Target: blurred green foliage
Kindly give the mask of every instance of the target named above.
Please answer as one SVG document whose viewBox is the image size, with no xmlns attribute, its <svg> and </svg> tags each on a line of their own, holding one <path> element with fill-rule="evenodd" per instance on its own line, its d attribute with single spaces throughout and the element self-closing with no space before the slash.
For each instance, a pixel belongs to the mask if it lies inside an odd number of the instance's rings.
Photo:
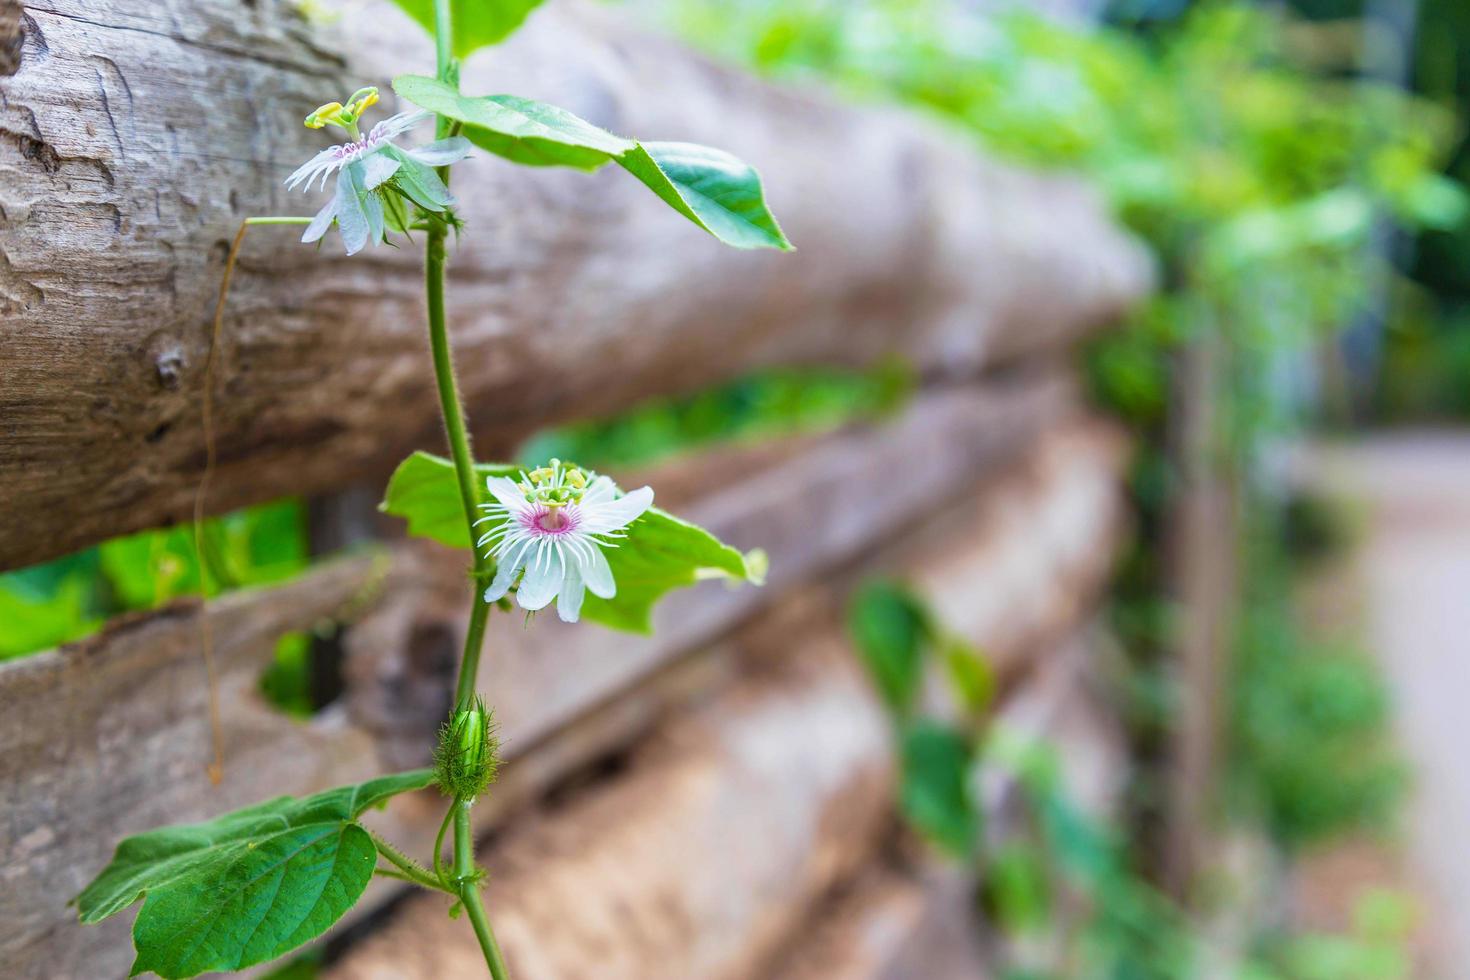
<svg viewBox="0 0 1470 980">
<path fill-rule="evenodd" d="M 1294 567 L 1279 550 L 1283 517 L 1261 508 L 1245 551 L 1247 570 L 1236 637 L 1229 783 L 1236 803 L 1261 814 L 1275 839 L 1291 851 L 1351 831 L 1384 829 L 1402 803 L 1408 772 L 1396 749 L 1391 730 L 1391 706 L 1382 672 L 1367 655 L 1340 640 L 1321 640 L 1309 636 L 1292 607 Z"/>
<path fill-rule="evenodd" d="M 1219 354 L 1212 457 L 1223 478 L 1243 484 L 1250 507 L 1273 506 L 1254 486 L 1256 451 L 1300 422 L 1312 393 L 1299 379 L 1310 348 L 1341 331 L 1375 301 L 1371 284 L 1387 279 L 1393 301 L 1415 293 L 1394 271 L 1376 239 L 1385 225 L 1463 235 L 1470 197 L 1440 171 L 1459 135 L 1452 108 L 1370 79 L 1363 71 L 1368 33 L 1356 22 L 1315 23 L 1292 15 L 1285 5 L 1218 2 L 1168 4 L 1178 18 L 1125 26 L 1066 24 L 1023 12 L 986 16 L 954 0 L 667 0 L 668 16 L 682 32 L 721 54 L 787 79 L 822 79 L 858 99 L 902 102 L 969 136 L 991 153 L 1038 167 L 1066 169 L 1089 178 L 1125 223 L 1151 245 L 1159 266 L 1159 292 L 1118 331 L 1100 340 L 1086 359 L 1092 390 L 1133 430 L 1137 450 L 1130 481 L 1138 528 L 1119 566 L 1110 614 L 1132 666 L 1121 684 L 1138 769 L 1129 821 L 1146 847 L 1164 799 L 1157 780 L 1167 749 L 1175 701 L 1170 663 L 1175 621 L 1167 570 L 1169 515 L 1180 481 L 1174 432 L 1181 389 L 1176 364 L 1187 345 L 1208 337 Z M 1333 741 L 1308 712 L 1269 754 L 1256 738 L 1240 738 L 1274 826 L 1288 838 L 1339 822 L 1324 811 L 1356 810 L 1364 801 L 1319 771 L 1324 812 L 1308 818 L 1305 800 L 1286 800 L 1286 774 Z M 1238 659 L 1255 732 L 1269 709 L 1344 697 L 1348 667 L 1290 647 L 1300 636 L 1247 622 L 1242 647 L 1294 658 L 1278 678 L 1268 673 L 1266 653 Z M 1443 364 L 1442 346 L 1425 342 L 1420 353 L 1390 345 L 1390 357 L 1436 364 L 1437 403 L 1470 391 L 1458 366 Z M 1410 379 L 1399 400 L 1424 396 Z"/>
<path fill-rule="evenodd" d="M 1405 895 L 1388 889 L 1371 888 L 1354 897 L 1351 932 L 1341 935 L 1315 934 L 1269 937 L 1262 945 L 1260 965 L 1243 974 L 1241 980 L 1410 980 L 1414 975 L 1411 941 L 1417 918 L 1414 902 Z"/>
<path fill-rule="evenodd" d="M 970 858 L 978 852 L 983 820 L 972 777 L 980 744 L 980 734 L 995 691 L 994 675 L 984 656 L 961 638 L 942 631 L 918 596 L 904 586 L 889 580 L 874 580 L 859 587 L 848 607 L 848 630 L 857 654 L 895 722 L 900 771 L 899 804 L 905 818 L 924 838 L 951 855 Z M 926 678 L 931 674 L 943 683 L 950 703 L 942 714 L 925 698 Z"/>
<path fill-rule="evenodd" d="M 1454 114 L 1441 106 L 1355 75 L 1356 34 L 1342 44 L 1342 27 L 1292 19 L 1282 8 L 1236 3 L 1201 3 L 1177 22 L 1145 32 L 1066 25 L 1022 12 L 984 19 L 954 0 L 752 0 L 736 5 L 710 0 L 669 0 L 670 15 L 680 30 L 717 51 L 783 77 L 819 76 L 858 98 L 903 101 L 958 127 L 991 151 L 1028 164 L 1079 171 L 1100 188 L 1121 218 L 1152 245 L 1159 260 L 1163 290 L 1123 333 L 1102 342 L 1091 363 L 1098 393 L 1138 425 L 1161 425 L 1169 399 L 1169 355 L 1202 331 L 1218 331 L 1230 340 L 1235 397 L 1230 408 L 1239 441 L 1290 418 L 1295 405 L 1279 383 L 1283 363 L 1312 339 L 1347 323 L 1384 260 L 1368 243 L 1378 215 L 1412 228 L 1457 229 L 1470 211 L 1463 187 L 1439 172 L 1455 135 Z"/>
<path fill-rule="evenodd" d="M 313 636 L 299 631 L 293 631 L 280 635 L 272 659 L 259 678 L 259 688 L 265 699 L 291 717 L 298 719 L 310 718 L 318 708 L 311 689 L 313 646 Z"/>
<path fill-rule="evenodd" d="M 933 630 L 927 610 L 909 590 L 888 580 L 875 580 L 861 587 L 849 605 L 848 631 L 871 679 L 888 708 L 897 716 L 906 717 L 912 713 L 922 684 L 926 651 L 932 644 Z"/>
<path fill-rule="evenodd" d="M 880 579 L 858 588 L 848 609 L 848 627 L 857 655 L 892 716 L 899 765 L 899 807 L 906 824 L 946 855 L 972 865 L 979 878 L 978 905 L 1007 942 L 995 947 L 1008 980 L 1177 980 L 1198 975 L 1222 956 L 1203 929 L 1135 867 L 1130 842 L 1070 798 L 1059 751 L 1040 739 L 1013 733 L 992 721 L 990 696 L 971 698 L 973 679 L 935 662 L 964 642 L 947 635 L 920 597 L 901 584 Z M 1242 754 L 1244 778 L 1274 801 L 1277 832 L 1299 843 L 1348 824 L 1384 800 L 1373 791 L 1375 760 L 1383 744 L 1381 695 L 1356 661 L 1324 656 L 1306 671 L 1299 670 L 1300 644 L 1293 642 L 1280 672 L 1273 670 L 1275 651 L 1246 642 L 1242 648 L 1259 659 L 1247 673 L 1241 697 L 1252 704 L 1238 714 L 1243 737 L 1267 758 Z M 1358 898 L 1352 931 L 1347 935 L 1268 933 L 1232 967 L 1241 980 L 1406 980 L 1413 909 L 1394 892 L 1370 890 Z M 1005 839 L 983 840 L 985 817 L 979 790 L 984 775 L 1000 775 L 1013 786 Z M 993 691 L 992 674 L 977 650 L 965 647 L 968 660 L 980 666 L 985 692 Z M 1263 580 L 1262 596 L 1282 593 Z M 1277 611 L 1285 607 L 1279 597 L 1267 603 Z"/>
<path fill-rule="evenodd" d="M 863 372 L 814 367 L 765 370 L 688 396 L 653 400 L 611 419 L 580 422 L 550 430 L 528 440 L 518 454 L 521 461 L 539 463 L 550 458 L 570 459 L 587 466 L 604 468 L 643 465 L 717 443 L 755 441 L 784 435 L 827 431 L 857 420 L 879 418 L 894 412 L 906 401 L 914 385 L 913 371 L 900 360 L 886 360 Z"/>
<path fill-rule="evenodd" d="M 203 533 L 205 568 L 198 567 L 192 527 L 178 526 L 116 538 L 76 554 L 22 570 L 0 574 L 0 659 L 27 654 L 86 636 L 97 629 L 108 617 L 129 611 L 153 608 L 179 596 L 199 594 L 202 577 L 205 593 L 212 596 L 228 589 L 273 583 L 294 575 L 306 567 L 308 558 L 303 506 L 295 500 L 285 500 L 206 520 Z"/>
</svg>

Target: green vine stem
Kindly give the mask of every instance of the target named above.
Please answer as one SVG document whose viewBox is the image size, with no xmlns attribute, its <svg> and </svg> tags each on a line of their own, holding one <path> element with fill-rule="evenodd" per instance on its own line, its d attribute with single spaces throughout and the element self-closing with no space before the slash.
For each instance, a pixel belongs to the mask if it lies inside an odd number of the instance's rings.
<svg viewBox="0 0 1470 980">
<path fill-rule="evenodd" d="M 425 264 L 426 300 L 430 343 L 443 421 L 454 465 L 467 527 L 473 543 L 480 499 L 473 454 L 453 364 L 446 319 L 444 293 L 447 225 L 432 219 L 427 238 Z M 489 923 L 480 893 L 479 876 L 475 868 L 471 812 L 473 799 L 454 800 L 454 877 L 460 899 L 472 924 L 493 980 L 507 980 L 508 972 Z M 466 704 L 474 694 L 489 607 L 479 595 L 488 578 L 491 563 L 473 546 L 473 572 L 472 605 L 455 695 L 455 706 Z M 449 0 L 435 0 L 435 31 L 437 79 L 448 84 L 457 84 L 452 55 L 452 24 Z M 438 123 L 441 135 L 448 129 L 449 121 L 440 116 Z"/>
<path fill-rule="evenodd" d="M 458 884 L 460 898 L 480 944 L 493 980 L 507 980 L 508 972 L 488 919 L 480 893 L 480 875 L 474 865 L 473 837 L 471 819 L 472 800 L 456 800 L 454 806 L 455 874 Z"/>
</svg>

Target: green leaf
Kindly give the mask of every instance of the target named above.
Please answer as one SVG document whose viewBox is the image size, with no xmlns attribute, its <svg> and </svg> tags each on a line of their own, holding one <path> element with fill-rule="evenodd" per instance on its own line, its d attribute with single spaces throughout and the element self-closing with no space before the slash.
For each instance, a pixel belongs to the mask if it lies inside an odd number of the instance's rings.
<svg viewBox="0 0 1470 980">
<path fill-rule="evenodd" d="M 953 637 L 946 637 L 941 648 L 943 664 L 952 689 L 960 703 L 971 716 L 979 716 L 989 708 L 994 698 L 996 686 L 996 679 L 989 661 L 977 650 L 963 640 Z"/>
<path fill-rule="evenodd" d="M 581 614 L 586 618 L 619 630 L 651 633 L 653 605 L 667 592 L 711 577 L 759 583 L 764 575 L 764 555 L 756 552 L 748 556 L 723 543 L 706 530 L 653 507 L 629 527 L 627 537 L 605 552 L 618 590 L 612 599 L 587 594 Z"/>
<path fill-rule="evenodd" d="M 971 856 L 979 836 L 981 817 L 970 790 L 969 779 L 974 760 L 970 743 L 963 734 L 935 722 L 924 720 L 910 725 L 903 734 L 901 751 L 902 765 L 900 799 L 903 812 L 908 821 L 934 843 L 957 856 Z"/>
<path fill-rule="evenodd" d="M 477 49 L 498 43 L 517 29 L 542 0 L 451 0 L 451 14 L 454 36 L 453 52 L 456 57 L 464 58 Z M 435 29 L 434 0 L 394 0 L 398 5 L 432 35 Z"/>
<path fill-rule="evenodd" d="M 636 632 L 650 632 L 652 606 L 668 591 L 713 577 L 757 583 L 764 577 L 764 555 L 755 551 L 746 555 L 723 543 L 706 531 L 654 507 L 629 527 L 627 537 L 605 551 L 618 591 L 612 600 L 586 595 L 582 616 L 612 628 Z M 470 546 L 452 461 L 418 451 L 403 461 L 391 479 L 380 511 L 407 519 L 409 533 L 463 549 Z M 522 467 L 500 464 L 476 464 L 478 480 L 492 476 L 516 476 Z"/>
<path fill-rule="evenodd" d="M 394 91 L 408 102 L 464 124 L 464 136 L 483 148 L 520 164 L 538 166 L 569 166 L 590 171 L 615 160 L 675 210 L 723 242 L 735 247 L 793 249 L 765 203 L 759 175 L 752 167 L 727 152 L 691 143 L 660 142 L 638 143 L 614 135 L 559 107 L 511 95 L 465 96 L 446 83 L 424 76 L 403 75 L 394 80 Z"/>
<path fill-rule="evenodd" d="M 640 143 L 617 159 L 619 163 L 677 211 L 728 245 L 744 249 L 761 248 L 793 249 L 765 203 L 759 175 L 753 168 L 726 152 L 696 144 L 673 142 Z"/>
<path fill-rule="evenodd" d="M 6 624 L 0 630 L 0 660 L 36 652 L 86 635 L 96 629 L 102 622 L 89 611 L 90 583 L 84 575 L 70 575 L 63 579 L 48 593 L 36 595 L 22 588 L 14 575 L 0 576 L 0 623 Z"/>
<path fill-rule="evenodd" d="M 108 866 L 75 900 L 83 923 L 95 923 L 145 899 L 132 929 L 137 954 L 132 975 L 151 970 L 166 978 L 187 977 L 214 970 L 236 970 L 280 956 L 320 935 L 355 903 L 371 878 L 377 853 L 369 834 L 354 821 L 364 810 L 432 782 L 431 770 L 419 770 L 328 790 L 305 798 L 281 797 L 200 823 L 162 828 L 122 840 Z"/>
<path fill-rule="evenodd" d="M 390 479 L 380 511 L 408 520 L 408 534 L 434 540 L 451 547 L 467 548 L 471 545 L 452 461 L 421 451 L 412 454 L 401 463 Z M 492 476 L 516 476 L 521 467 L 507 464 L 476 464 L 478 483 L 483 490 L 485 479 Z"/>
<path fill-rule="evenodd" d="M 511 95 L 467 96 L 433 77 L 406 75 L 394 79 L 394 92 L 415 105 L 464 124 L 464 135 L 478 146 L 525 166 L 568 166 L 589 171 L 597 169 L 634 147 L 632 142 L 620 138 L 559 107 Z"/>
<path fill-rule="evenodd" d="M 922 680 L 924 647 L 931 641 L 933 630 L 927 612 L 921 603 L 911 592 L 892 582 L 875 581 L 862 586 L 849 607 L 848 627 L 859 654 L 874 684 L 890 710 L 903 715 L 911 709 Z"/>
</svg>

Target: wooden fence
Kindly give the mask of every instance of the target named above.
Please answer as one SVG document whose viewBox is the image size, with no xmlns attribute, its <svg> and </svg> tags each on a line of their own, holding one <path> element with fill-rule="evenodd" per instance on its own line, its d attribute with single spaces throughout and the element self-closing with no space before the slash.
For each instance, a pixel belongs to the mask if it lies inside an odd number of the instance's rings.
<svg viewBox="0 0 1470 980">
<path fill-rule="evenodd" d="M 1074 740 L 1092 759 L 1109 744 L 1085 683 L 1096 605 L 1121 528 L 1121 439 L 1086 413 L 1069 365 L 1072 342 L 1114 319 L 1150 286 L 1149 262 L 1077 183 L 1003 167 L 914 118 L 757 82 L 627 26 L 602 7 L 552 3 L 507 45 L 467 65 L 465 87 L 548 98 L 610 128 L 721 144 L 759 166 L 797 254 L 732 254 L 611 177 L 518 169 L 480 158 L 459 186 L 473 234 L 452 256 L 451 326 L 481 455 L 498 456 L 533 429 L 779 364 L 865 364 L 888 352 L 910 357 L 925 383 L 898 418 L 832 433 L 701 453 L 637 475 L 660 488 L 660 503 L 771 559 L 767 586 L 733 591 L 709 582 L 665 602 L 652 638 L 494 618 L 481 683 L 500 720 L 508 767 L 480 814 L 493 915 L 520 978 L 944 976 L 943 956 L 968 961 L 963 887 L 953 876 L 893 859 L 891 733 L 841 635 L 845 590 L 877 570 L 908 577 L 949 627 L 982 645 L 1004 678 L 1003 717 Z M 19 49 L 0 81 L 0 571 L 187 517 L 204 465 L 199 413 L 210 318 L 226 243 L 244 215 L 301 211 L 279 182 L 316 144 L 293 119 L 358 83 L 383 83 L 391 68 L 431 61 L 428 49 L 387 2 L 314 28 L 288 2 L 39 0 L 0 20 L 0 52 Z M 118 836 L 423 762 L 446 706 L 467 588 L 463 555 L 394 539 L 320 563 L 290 582 L 124 618 L 93 639 L 0 665 L 0 959 L 5 977 L 121 977 L 130 963 L 127 916 L 82 929 L 64 902 L 102 866 Z M 213 381 L 220 460 L 208 504 L 215 513 L 281 496 L 369 494 L 408 450 L 440 447 L 412 248 L 347 261 L 265 228 L 247 242 Z M 475 976 L 473 939 L 435 899 L 411 898 L 339 951 L 329 971 L 341 977 Z M 308 723 L 293 722 L 262 702 L 255 684 L 281 633 L 343 623 L 343 696 Z M 207 612 L 219 648 L 226 779 L 213 787 L 198 617 Z M 405 798 L 378 819 L 415 852 L 427 853 L 439 803 Z M 380 882 L 352 915 L 359 923 L 399 894 Z"/>
</svg>

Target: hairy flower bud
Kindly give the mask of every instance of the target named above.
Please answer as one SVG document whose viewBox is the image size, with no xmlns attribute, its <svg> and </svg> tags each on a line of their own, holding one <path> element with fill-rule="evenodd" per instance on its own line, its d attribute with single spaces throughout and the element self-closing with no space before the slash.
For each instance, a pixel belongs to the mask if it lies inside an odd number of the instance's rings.
<svg viewBox="0 0 1470 980">
<path fill-rule="evenodd" d="M 498 740 L 494 734 L 493 717 L 480 698 L 456 710 L 440 731 L 438 747 L 435 754 L 436 778 L 442 791 L 458 799 L 472 799 L 482 794 L 496 776 Z"/>
</svg>

